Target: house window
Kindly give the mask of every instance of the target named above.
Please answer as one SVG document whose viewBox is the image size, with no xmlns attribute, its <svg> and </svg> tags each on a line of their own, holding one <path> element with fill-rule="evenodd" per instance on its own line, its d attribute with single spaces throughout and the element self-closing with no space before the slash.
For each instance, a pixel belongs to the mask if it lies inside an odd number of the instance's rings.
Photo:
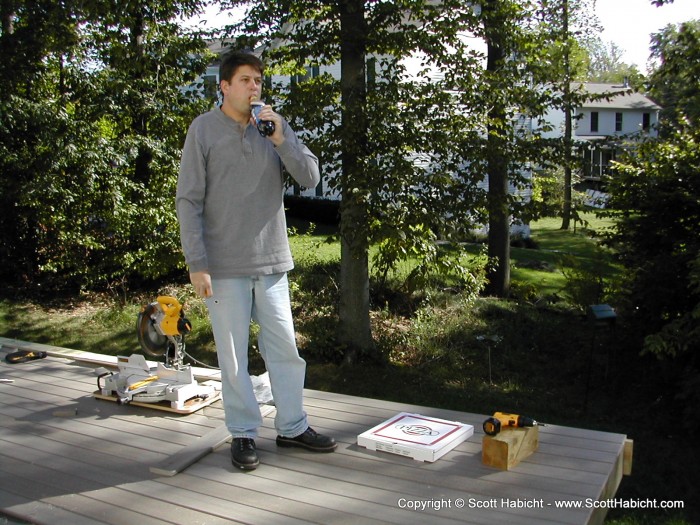
<svg viewBox="0 0 700 525">
<path fill-rule="evenodd" d="M 372 57 L 367 60 L 366 65 L 366 75 L 367 85 L 371 87 L 375 86 L 376 82 L 376 57 Z"/>
<path fill-rule="evenodd" d="M 215 99 L 218 94 L 218 88 L 217 75 L 204 75 L 203 78 L 203 88 L 205 97 Z"/>
<path fill-rule="evenodd" d="M 619 112 L 618 111 L 615 115 L 615 130 L 616 132 L 620 132 L 622 131 L 623 119 L 623 113 Z"/>
<path fill-rule="evenodd" d="M 307 71 L 303 74 L 299 74 L 291 76 L 291 84 L 294 85 L 319 76 L 320 72 L 319 66 L 312 66 L 304 68 Z"/>
<path fill-rule="evenodd" d="M 644 114 L 643 112 L 642 123 L 642 129 L 647 132 L 650 128 L 651 124 L 651 115 L 649 112 L 645 112 Z"/>
<path fill-rule="evenodd" d="M 598 132 L 599 128 L 599 113 L 597 112 L 591 112 L 590 127 L 590 131 L 593 132 Z"/>
</svg>

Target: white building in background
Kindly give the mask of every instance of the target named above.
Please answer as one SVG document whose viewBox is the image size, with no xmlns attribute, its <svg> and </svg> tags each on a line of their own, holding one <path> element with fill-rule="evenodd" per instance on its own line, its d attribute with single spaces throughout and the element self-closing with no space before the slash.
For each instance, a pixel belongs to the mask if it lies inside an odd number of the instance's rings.
<svg viewBox="0 0 700 525">
<path fill-rule="evenodd" d="M 582 160 L 581 180 L 591 186 L 596 186 L 606 175 L 610 174 L 611 164 L 622 150 L 629 147 L 645 137 L 656 137 L 660 107 L 645 95 L 632 91 L 627 84 L 577 83 L 572 86 L 572 90 L 580 90 L 591 95 L 591 98 L 573 111 L 572 136 Z M 548 121 L 555 126 L 549 137 L 562 137 L 564 133 L 564 114 L 563 110 L 549 112 Z"/>
</svg>

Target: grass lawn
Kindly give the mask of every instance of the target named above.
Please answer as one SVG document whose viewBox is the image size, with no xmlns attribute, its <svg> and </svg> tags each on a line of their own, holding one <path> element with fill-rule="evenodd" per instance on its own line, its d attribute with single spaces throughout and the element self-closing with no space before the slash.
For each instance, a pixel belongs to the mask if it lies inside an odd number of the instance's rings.
<svg viewBox="0 0 700 525">
<path fill-rule="evenodd" d="M 697 447 L 692 436 L 683 430 L 682 406 L 673 397 L 673 376 L 655 359 L 639 356 L 640 340 L 627 331 L 623 318 L 614 329 L 594 330 L 580 305 L 573 305 L 571 296 L 581 292 L 577 282 L 593 279 L 612 280 L 619 270 L 591 235 L 610 225 L 591 216 L 585 228 L 578 224 L 575 232 L 559 230 L 559 220 L 544 220 L 530 225 L 537 249 L 512 248 L 512 281 L 516 300 L 499 300 L 487 297 L 467 298 L 448 287 L 408 295 L 398 290 L 373 290 L 372 322 L 377 352 L 350 366 L 341 364 L 333 336 L 337 323 L 338 273 L 340 251 L 338 242 L 325 242 L 332 231 L 318 227 L 309 233 L 301 223 L 291 241 L 297 267 L 290 276 L 300 352 L 308 360 L 307 387 L 316 389 L 486 414 L 497 410 L 527 414 L 539 421 L 624 433 L 635 441 L 633 476 L 623 478 L 617 497 L 685 501 L 684 511 L 638 510 L 613 510 L 607 520 L 618 525 L 683 525 L 700 522 L 700 508 L 693 497 L 700 482 Z M 60 298 L 47 302 L 11 297 L 0 298 L 0 335 L 113 355 L 139 351 L 134 329 L 139 306 L 155 299 L 156 294 L 173 294 L 185 303 L 194 328 L 186 349 L 198 359 L 213 363 L 215 354 L 204 304 L 180 284 L 158 290 L 129 294 L 127 302 L 108 297 Z M 264 365 L 255 351 L 253 338 L 251 373 L 260 373 Z M 479 246 L 469 247 L 476 254 Z M 575 256 L 574 264 L 566 256 Z"/>
</svg>

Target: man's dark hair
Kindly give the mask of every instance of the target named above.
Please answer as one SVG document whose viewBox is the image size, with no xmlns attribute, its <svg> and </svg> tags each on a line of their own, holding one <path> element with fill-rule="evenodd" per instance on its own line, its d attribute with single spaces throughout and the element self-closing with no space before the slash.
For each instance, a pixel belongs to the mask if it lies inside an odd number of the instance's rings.
<svg viewBox="0 0 700 525">
<path fill-rule="evenodd" d="M 230 81 L 239 67 L 244 65 L 248 65 L 258 70 L 262 76 L 264 70 L 264 66 L 261 60 L 252 53 L 240 51 L 232 51 L 225 55 L 220 65 L 219 74 L 219 81 L 225 80 Z"/>
</svg>

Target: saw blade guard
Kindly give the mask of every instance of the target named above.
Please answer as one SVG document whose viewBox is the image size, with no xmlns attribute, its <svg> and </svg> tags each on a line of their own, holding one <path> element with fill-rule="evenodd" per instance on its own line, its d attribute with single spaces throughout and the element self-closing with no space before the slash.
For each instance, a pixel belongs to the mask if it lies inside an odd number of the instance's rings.
<svg viewBox="0 0 700 525">
<path fill-rule="evenodd" d="M 176 298 L 169 296 L 159 296 L 157 300 L 143 307 L 137 318 L 137 335 L 141 347 L 148 356 L 159 357 L 167 354 L 170 349 L 171 352 L 181 344 L 182 336 L 191 331 L 191 324 L 184 316 L 182 306 Z"/>
</svg>

